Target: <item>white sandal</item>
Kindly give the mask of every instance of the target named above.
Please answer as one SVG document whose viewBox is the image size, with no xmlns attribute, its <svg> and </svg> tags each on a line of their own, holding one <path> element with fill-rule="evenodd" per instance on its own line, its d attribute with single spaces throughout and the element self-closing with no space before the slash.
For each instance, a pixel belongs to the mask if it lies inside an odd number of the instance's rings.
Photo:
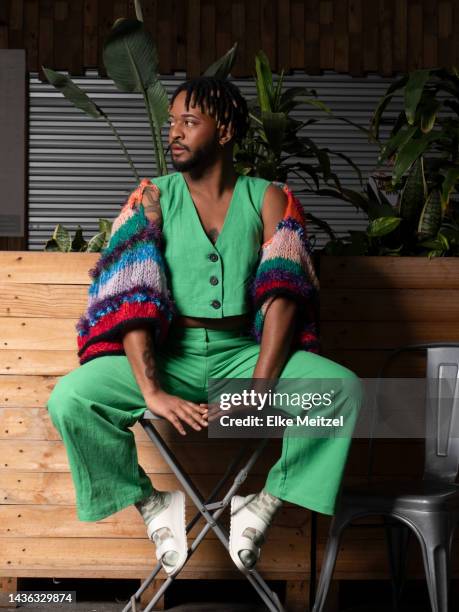
<svg viewBox="0 0 459 612">
<path fill-rule="evenodd" d="M 185 496 L 184 491 L 170 491 L 171 495 L 171 499 L 169 505 L 149 522 L 147 529 L 148 537 L 154 541 L 156 546 L 156 559 L 161 561 L 163 567 L 168 576 L 174 576 L 183 566 L 186 561 L 188 554 L 185 517 Z M 169 552 L 174 552 L 178 553 L 178 558 L 176 564 L 172 566 L 162 563 L 162 557 Z M 153 539 L 153 533 L 162 528 L 167 528 L 172 532 L 172 536 Z"/>
<path fill-rule="evenodd" d="M 268 524 L 246 507 L 256 494 L 245 497 L 234 495 L 231 500 L 231 516 L 230 525 L 229 548 L 230 556 L 235 564 L 244 574 L 253 571 L 261 555 L 261 549 L 252 539 L 242 535 L 246 528 L 251 528 L 259 531 L 262 535 L 258 537 L 259 544 L 263 544 L 265 539 L 264 534 Z M 256 558 L 256 562 L 249 568 L 244 565 L 241 560 L 238 553 L 244 550 L 248 550 L 253 552 Z"/>
</svg>

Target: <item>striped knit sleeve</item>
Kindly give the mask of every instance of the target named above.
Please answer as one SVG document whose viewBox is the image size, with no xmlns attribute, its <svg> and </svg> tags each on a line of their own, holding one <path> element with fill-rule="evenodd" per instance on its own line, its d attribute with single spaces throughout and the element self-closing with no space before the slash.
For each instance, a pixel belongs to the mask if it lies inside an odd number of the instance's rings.
<svg viewBox="0 0 459 612">
<path fill-rule="evenodd" d="M 307 237 L 305 216 L 301 204 L 285 183 L 281 186 L 288 198 L 287 206 L 283 218 L 278 224 L 271 239 L 263 243 L 258 265 L 250 286 L 250 293 L 254 316 L 251 332 L 257 343 L 261 342 L 265 316 L 270 305 L 277 296 L 289 297 L 296 301 L 298 305 L 295 322 L 295 331 L 292 342 L 292 347 L 317 353 L 321 351 L 318 331 L 319 315 L 319 284 L 311 257 L 311 246 Z"/>
<path fill-rule="evenodd" d="M 148 220 L 140 203 L 145 187 L 152 184 L 148 179 L 144 179 L 130 196 L 112 225 L 111 237 L 107 246 L 102 252 L 96 266 L 89 271 L 92 282 L 89 288 L 87 309 L 76 324 L 78 351 L 80 364 L 102 355 L 125 355 L 122 340 L 123 334 L 128 330 L 147 325 L 152 329 L 155 343 L 161 344 L 167 334 L 175 309 L 167 284 L 164 259 L 162 253 L 162 239 L 161 228 L 156 224 Z"/>
</svg>

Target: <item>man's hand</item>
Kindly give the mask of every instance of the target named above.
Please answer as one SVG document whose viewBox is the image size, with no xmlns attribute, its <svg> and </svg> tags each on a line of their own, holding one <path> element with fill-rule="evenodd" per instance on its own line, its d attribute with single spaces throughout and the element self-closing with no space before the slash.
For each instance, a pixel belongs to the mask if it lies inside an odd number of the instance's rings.
<svg viewBox="0 0 459 612">
<path fill-rule="evenodd" d="M 183 435 L 187 434 L 181 422 L 182 421 L 187 423 L 196 430 L 200 431 L 203 427 L 207 427 L 208 410 L 206 406 L 202 404 L 197 404 L 174 395 L 169 394 L 162 390 L 159 390 L 148 398 L 147 404 L 147 408 L 153 413 L 163 417 L 170 421 L 175 428 Z"/>
</svg>

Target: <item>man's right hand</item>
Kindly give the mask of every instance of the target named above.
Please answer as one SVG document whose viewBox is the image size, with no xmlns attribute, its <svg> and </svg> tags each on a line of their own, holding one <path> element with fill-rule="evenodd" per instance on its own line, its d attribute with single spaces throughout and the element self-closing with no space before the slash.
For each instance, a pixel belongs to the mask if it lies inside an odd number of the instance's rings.
<svg viewBox="0 0 459 612">
<path fill-rule="evenodd" d="M 183 435 L 187 435 L 181 421 L 187 423 L 196 430 L 199 431 L 208 425 L 208 411 L 207 407 L 184 399 L 178 396 L 169 394 L 159 389 L 154 395 L 151 395 L 146 403 L 149 410 L 153 413 L 170 421 L 175 428 Z"/>
</svg>

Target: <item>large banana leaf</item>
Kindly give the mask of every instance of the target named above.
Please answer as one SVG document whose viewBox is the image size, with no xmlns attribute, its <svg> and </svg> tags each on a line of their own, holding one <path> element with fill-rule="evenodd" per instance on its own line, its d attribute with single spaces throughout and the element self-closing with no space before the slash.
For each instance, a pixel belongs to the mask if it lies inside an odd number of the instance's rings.
<svg viewBox="0 0 459 612">
<path fill-rule="evenodd" d="M 151 130 L 157 165 L 161 175 L 167 174 L 167 169 L 161 137 L 161 128 L 167 117 L 168 109 L 168 103 L 167 96 L 162 85 L 158 79 L 158 57 L 156 48 L 151 38 L 140 21 L 127 19 L 119 19 L 115 23 L 104 45 L 103 56 L 108 75 L 112 78 L 118 88 L 122 91 L 142 93 L 146 107 Z"/>
<path fill-rule="evenodd" d="M 90 99 L 88 95 L 80 88 L 67 76 L 48 68 L 42 67 L 45 75 L 49 83 L 53 85 L 57 89 L 75 106 L 93 118 L 100 118 L 104 116 L 102 109 Z"/>
<path fill-rule="evenodd" d="M 231 71 L 234 65 L 236 58 L 238 46 L 237 41 L 230 50 L 225 53 L 222 57 L 208 67 L 203 74 L 205 76 L 211 76 L 222 79 L 227 78 Z"/>
<path fill-rule="evenodd" d="M 152 39 L 145 29 L 142 23 L 136 20 L 126 19 L 120 19 L 115 24 L 105 42 L 103 52 L 103 59 L 108 74 L 113 80 L 118 88 L 122 91 L 144 93 L 148 87 L 158 80 L 158 54 Z"/>
<path fill-rule="evenodd" d="M 372 117 L 370 125 L 373 132 L 375 138 L 379 140 L 379 132 L 381 117 L 388 104 L 389 104 L 397 90 L 401 89 L 405 86 L 408 81 L 408 76 L 405 76 L 395 81 L 390 85 L 386 93 L 383 97 L 378 104 Z"/>
</svg>

